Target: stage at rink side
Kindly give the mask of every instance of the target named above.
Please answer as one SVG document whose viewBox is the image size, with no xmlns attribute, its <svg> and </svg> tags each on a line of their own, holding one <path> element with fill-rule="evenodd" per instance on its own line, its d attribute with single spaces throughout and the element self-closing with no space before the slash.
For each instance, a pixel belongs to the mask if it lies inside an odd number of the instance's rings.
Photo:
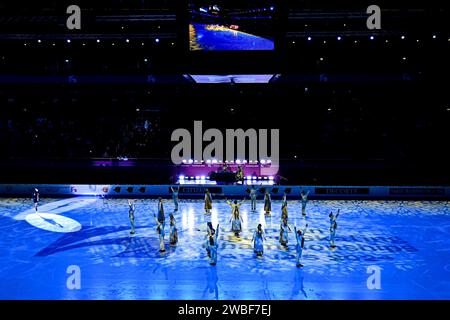
<svg viewBox="0 0 450 320">
<path fill-rule="evenodd" d="M 281 200 L 272 202 L 272 217 L 265 216 L 263 201 L 258 200 L 256 211 L 251 211 L 250 202 L 244 202 L 241 207 L 242 233 L 238 238 L 231 232 L 230 207 L 223 199 L 214 199 L 211 215 L 204 215 L 204 204 L 201 199 L 181 198 L 177 213 L 171 200 L 165 200 L 166 220 L 172 212 L 178 227 L 179 240 L 177 246 L 168 246 L 168 221 L 166 229 L 166 252 L 161 254 L 154 216 L 158 209 L 157 199 L 135 199 L 135 217 L 136 233 L 130 236 L 129 208 L 127 199 L 90 196 L 62 198 L 48 198 L 42 190 L 39 210 L 36 214 L 30 197 L 0 198 L 0 299 L 247 299 L 450 299 L 450 201 L 363 200 L 310 200 L 306 209 L 306 216 L 302 216 L 300 201 L 288 198 L 289 225 L 291 230 L 287 247 L 280 246 Z M 205 248 L 207 222 L 219 227 L 217 266 L 211 266 Z M 306 234 L 301 268 L 296 267 L 294 226 L 303 228 L 308 223 Z M 258 223 L 265 231 L 264 256 L 258 257 L 254 254 L 251 240 Z M 334 248 L 329 247 L 329 212 L 340 210 Z M 79 287 L 74 286 L 74 272 L 78 272 Z M 378 283 L 373 279 L 375 269 L 379 273 Z"/>
<path fill-rule="evenodd" d="M 160 197 L 171 198 L 171 187 L 179 187 L 179 196 L 192 198 L 203 197 L 207 188 L 215 197 L 235 197 L 240 198 L 248 196 L 251 185 L 229 185 L 203 184 L 199 182 L 194 184 L 172 185 L 94 185 L 30 184 L 0 184 L 0 197 L 29 197 L 36 186 L 39 190 L 42 196 L 60 197 L 81 196 L 93 196 L 125 198 L 153 198 Z M 262 185 L 256 182 L 254 186 L 258 189 L 257 195 L 262 198 L 265 192 L 269 191 L 273 199 L 281 198 L 285 192 L 290 199 L 298 199 L 302 190 L 309 193 L 309 198 L 314 199 L 405 199 L 418 200 L 422 199 L 441 200 L 450 199 L 450 187 L 438 186 L 316 186 Z"/>
</svg>

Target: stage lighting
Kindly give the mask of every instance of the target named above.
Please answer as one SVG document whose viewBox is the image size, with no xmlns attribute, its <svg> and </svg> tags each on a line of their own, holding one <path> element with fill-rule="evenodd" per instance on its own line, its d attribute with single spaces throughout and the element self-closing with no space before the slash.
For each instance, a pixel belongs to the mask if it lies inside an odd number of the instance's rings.
<svg viewBox="0 0 450 320">
<path fill-rule="evenodd" d="M 402 34 L 401 39 L 404 40 L 405 38 L 404 34 L 403 36 Z"/>
<path fill-rule="evenodd" d="M 36 42 L 41 43 L 41 40 L 40 39 Z"/>
<path fill-rule="evenodd" d="M 374 36 L 370 36 L 370 40 L 374 40 L 375 37 Z"/>
<path fill-rule="evenodd" d="M 338 42 L 339 41 L 342 39 L 339 35 L 337 38 Z"/>
<path fill-rule="evenodd" d="M 66 40 L 67 43 L 71 43 L 71 40 L 69 39 Z"/>
<path fill-rule="evenodd" d="M 126 43 L 129 43 L 131 41 L 128 39 L 126 39 Z"/>
<path fill-rule="evenodd" d="M 263 159 L 259 162 L 261 162 L 261 164 L 265 164 L 266 162 L 267 161 Z"/>
<path fill-rule="evenodd" d="M 158 39 L 157 37 L 155 40 L 156 43 L 159 43 L 160 41 L 159 37 Z"/>
<path fill-rule="evenodd" d="M 98 43 L 100 43 L 100 40 L 98 39 L 95 41 Z"/>
<path fill-rule="evenodd" d="M 189 159 L 188 162 L 190 164 L 192 164 L 194 161 L 191 159 Z"/>
<path fill-rule="evenodd" d="M 133 191 L 133 187 L 128 187 L 127 190 L 128 193 L 132 193 Z"/>
<path fill-rule="evenodd" d="M 271 162 L 270 158 L 268 161 L 267 159 L 267 163 L 270 164 Z"/>
<path fill-rule="evenodd" d="M 217 164 L 219 162 L 215 159 L 213 159 L 212 162 L 213 164 Z"/>
<path fill-rule="evenodd" d="M 195 179 L 196 180 L 200 180 L 200 176 L 196 176 Z"/>
<path fill-rule="evenodd" d="M 274 177 L 273 176 L 269 176 L 269 180 L 274 180 Z"/>
<path fill-rule="evenodd" d="M 211 162 L 211 160 L 209 159 L 205 161 L 207 162 L 205 163 L 210 164 Z"/>
<path fill-rule="evenodd" d="M 237 159 L 236 162 L 238 164 L 242 163 L 241 162 L 241 160 Z"/>
<path fill-rule="evenodd" d="M 312 37 L 308 37 L 307 40 L 310 41 L 312 40 Z"/>
<path fill-rule="evenodd" d="M 435 35 L 433 35 L 432 38 L 435 39 L 438 37 Z"/>
<path fill-rule="evenodd" d="M 184 175 L 180 175 L 179 178 L 179 180 L 184 180 L 185 178 L 185 176 Z"/>
<path fill-rule="evenodd" d="M 200 180 L 205 180 L 206 177 L 204 176 L 200 176 Z"/>
</svg>

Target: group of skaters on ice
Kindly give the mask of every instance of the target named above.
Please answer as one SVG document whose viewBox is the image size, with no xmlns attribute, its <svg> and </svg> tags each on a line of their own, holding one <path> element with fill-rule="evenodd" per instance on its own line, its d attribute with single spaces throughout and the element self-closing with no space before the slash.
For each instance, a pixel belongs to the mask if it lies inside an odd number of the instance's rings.
<svg viewBox="0 0 450 320">
<path fill-rule="evenodd" d="M 214 229 L 212 223 L 208 221 L 206 239 L 205 243 L 206 249 L 211 265 L 217 264 L 217 254 L 219 230 L 219 225 Z M 236 200 L 232 201 L 226 199 L 226 203 L 231 207 L 231 230 L 237 238 L 242 230 L 242 219 L 240 213 L 240 207 L 245 201 L 245 199 L 240 202 Z M 165 215 L 163 198 L 158 198 L 158 214 L 154 214 L 160 245 L 160 252 L 165 252 Z M 287 247 L 288 243 L 288 233 L 292 231 L 288 223 L 288 214 L 287 207 L 288 203 L 286 194 L 283 194 L 281 210 L 282 210 L 279 241 L 281 245 Z M 296 239 L 296 257 L 297 267 L 302 267 L 301 261 L 308 224 L 306 224 L 303 230 L 294 226 L 294 232 Z M 252 241 L 254 252 L 257 256 L 262 256 L 264 251 L 264 242 L 266 238 L 261 224 L 258 225 L 253 235 Z M 172 247 L 178 243 L 178 232 L 174 216 L 171 212 L 169 216 L 169 243 Z M 330 225 L 330 247 L 334 248 L 337 225 L 336 221 L 339 215 L 339 209 L 335 215 L 332 211 L 329 215 Z M 206 189 L 204 200 L 204 204 L 205 214 L 211 214 L 213 201 L 211 193 Z M 269 191 L 266 191 L 264 197 L 264 211 L 267 216 L 271 216 L 272 208 L 272 201 Z M 257 193 L 258 189 L 254 186 L 250 189 L 251 211 L 256 212 Z M 131 234 L 135 233 L 134 217 L 135 207 L 133 202 L 129 200 L 129 216 L 131 224 Z M 308 201 L 309 192 L 301 191 L 301 197 L 302 215 L 306 217 L 306 208 Z M 179 203 L 178 194 L 180 189 L 171 187 L 173 201 L 175 206 L 174 211 L 177 212 Z"/>
<path fill-rule="evenodd" d="M 212 222 L 207 222 L 206 249 L 211 265 L 217 264 L 217 251 L 218 245 L 219 225 L 214 229 Z M 159 237 L 160 248 L 160 252 L 165 252 L 165 218 L 164 203 L 161 197 L 158 200 L 158 213 L 153 215 L 156 223 L 156 230 Z M 239 202 L 237 200 L 231 201 L 226 198 L 226 202 L 231 208 L 231 230 L 238 238 L 242 228 L 242 219 L 240 213 L 240 206 L 244 203 L 245 199 Z M 287 199 L 287 195 L 283 194 L 281 209 L 282 210 L 279 241 L 282 246 L 287 247 L 288 243 L 288 233 L 292 231 L 288 223 Z M 297 267 L 302 267 L 301 260 L 308 224 L 306 224 L 303 230 L 294 226 L 294 232 L 296 239 L 296 257 Z M 262 256 L 264 251 L 264 242 L 266 238 L 261 224 L 258 225 L 253 235 L 252 241 L 254 252 L 257 256 Z M 178 242 L 178 232 L 175 219 L 173 213 L 169 214 L 169 244 L 174 247 Z M 329 215 L 330 225 L 330 247 L 334 249 L 337 225 L 336 221 L 339 215 L 339 209 L 335 215 L 332 211 Z M 131 225 L 131 229 L 130 234 L 135 235 L 135 205 L 133 201 L 129 200 L 129 217 Z M 266 191 L 264 197 L 264 211 L 266 216 L 271 216 L 272 208 L 272 201 L 269 191 Z M 205 214 L 211 214 L 212 206 L 213 202 L 211 193 L 206 189 L 204 200 L 204 204 Z M 308 201 L 309 192 L 300 191 L 300 200 L 302 208 L 302 215 L 306 217 L 306 208 Z M 250 189 L 251 211 L 256 212 L 257 193 L 258 189 L 254 186 Z M 179 188 L 171 188 L 174 205 L 174 212 L 178 212 L 179 202 Z M 32 196 L 36 213 L 38 210 L 38 206 L 40 199 L 39 189 L 35 188 Z"/>
</svg>

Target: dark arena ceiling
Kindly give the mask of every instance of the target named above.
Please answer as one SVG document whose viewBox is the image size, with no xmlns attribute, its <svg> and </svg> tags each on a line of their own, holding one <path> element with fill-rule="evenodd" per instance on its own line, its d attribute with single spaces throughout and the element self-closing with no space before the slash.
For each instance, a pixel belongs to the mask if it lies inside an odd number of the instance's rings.
<svg viewBox="0 0 450 320">
<path fill-rule="evenodd" d="M 362 162 L 379 161 L 392 163 L 391 170 L 405 169 L 404 177 L 411 177 L 411 172 L 424 175 L 428 183 L 438 183 L 450 175 L 436 169 L 435 174 L 418 170 L 417 163 L 433 163 L 435 168 L 446 168 L 449 159 L 440 143 L 449 137 L 450 103 L 448 95 L 448 80 L 450 44 L 449 12 L 444 2 L 377 1 L 382 10 L 381 30 L 369 30 L 366 25 L 368 1 L 272 1 L 275 11 L 275 50 L 268 52 L 190 52 L 187 15 L 188 1 L 154 0 L 76 1 L 81 9 L 81 30 L 68 30 L 66 9 L 73 1 L 53 1 L 1 1 L 0 6 L 0 136 L 6 142 L 2 159 L 53 158 L 64 159 L 126 156 L 145 158 L 167 158 L 170 151 L 166 143 L 173 128 L 191 126 L 194 120 L 203 119 L 207 125 L 220 128 L 265 126 L 283 128 L 282 157 L 289 160 L 316 161 L 341 159 Z M 138 140 L 139 134 L 130 129 L 146 120 L 156 124 L 151 141 Z M 239 75 L 268 75 L 269 83 L 238 83 Z M 196 76 L 217 75 L 221 84 L 199 84 Z M 41 128 L 38 119 L 45 119 L 53 129 Z M 133 141 L 133 146 L 123 147 L 119 140 Z"/>
</svg>

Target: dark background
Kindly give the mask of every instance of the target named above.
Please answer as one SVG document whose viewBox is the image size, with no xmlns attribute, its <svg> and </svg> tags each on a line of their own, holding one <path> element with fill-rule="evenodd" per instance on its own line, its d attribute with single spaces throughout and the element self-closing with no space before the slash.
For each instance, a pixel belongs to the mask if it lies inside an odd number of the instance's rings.
<svg viewBox="0 0 450 320">
<path fill-rule="evenodd" d="M 449 13 L 442 2 L 429 2 L 418 4 L 408 1 L 379 2 L 382 12 L 382 30 L 366 29 L 367 1 L 293 1 L 277 3 L 277 51 L 268 53 L 238 53 L 188 54 L 186 29 L 186 3 L 160 0 L 111 1 L 77 1 L 82 9 L 82 30 L 68 31 L 65 26 L 69 1 L 45 1 L 33 2 L 1 1 L 0 9 L 0 183 L 52 183 L 168 183 L 173 170 L 170 160 L 170 133 L 177 128 L 192 128 L 194 120 L 202 120 L 205 128 L 279 128 L 281 135 L 281 174 L 288 178 L 288 183 L 305 184 L 353 184 L 448 185 L 450 176 L 448 151 L 450 110 L 448 77 L 450 44 Z M 262 73 L 280 74 L 276 81 L 266 84 L 237 84 L 205 85 L 193 83 L 182 75 L 189 73 L 207 74 Z M 118 159 L 113 167 L 94 167 L 92 159 L 116 159 L 125 157 L 136 159 L 135 166 L 124 168 Z"/>
</svg>

